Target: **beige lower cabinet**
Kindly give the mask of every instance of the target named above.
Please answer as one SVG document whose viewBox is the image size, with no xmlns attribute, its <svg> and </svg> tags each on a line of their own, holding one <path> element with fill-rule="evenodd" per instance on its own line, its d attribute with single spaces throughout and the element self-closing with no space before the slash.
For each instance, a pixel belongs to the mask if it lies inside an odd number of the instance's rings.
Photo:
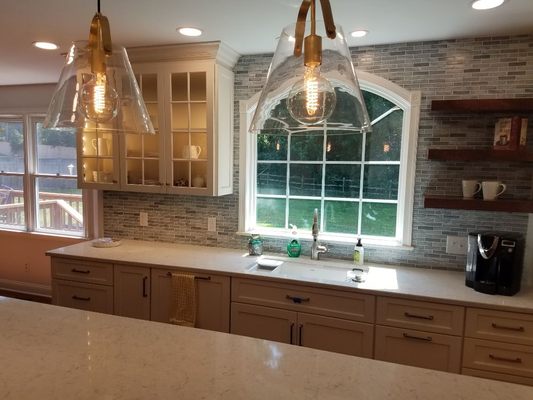
<svg viewBox="0 0 533 400">
<path fill-rule="evenodd" d="M 343 319 L 256 305 L 233 302 L 231 313 L 231 333 L 318 349 L 370 358 L 373 356 L 373 342 L 374 330 L 372 324 L 357 322 Z"/>
<path fill-rule="evenodd" d="M 517 383 L 533 385 L 533 315 L 520 313 L 472 308 L 468 308 L 467 312 L 463 359 L 463 373 L 465 374 L 492 378 Z"/>
<path fill-rule="evenodd" d="M 445 304 L 411 300 L 389 297 L 378 297 L 377 301 L 375 347 L 375 358 L 380 360 L 433 369 L 459 373 L 461 369 L 462 336 L 464 323 L 464 307 Z"/>
<path fill-rule="evenodd" d="M 238 334 L 347 354 L 371 358 L 373 354 L 375 296 L 333 289 L 318 288 L 301 285 L 242 278 L 232 278 L 232 309 L 231 332 Z"/>
<path fill-rule="evenodd" d="M 352 355 L 369 358 L 373 357 L 374 328 L 372 324 L 363 323 L 335 318 L 303 313 L 298 313 L 298 344 L 302 346 L 323 350 Z"/>
<path fill-rule="evenodd" d="M 113 290 L 112 286 L 99 285 L 81 282 L 54 279 L 52 283 L 52 304 L 67 307 L 80 309 L 90 311 L 113 314 Z"/>
<path fill-rule="evenodd" d="M 114 310 L 113 297 L 113 265 L 105 262 L 97 262 L 56 257 L 52 257 L 51 263 L 52 271 L 52 304 L 62 306 L 85 310 L 112 314 Z"/>
<path fill-rule="evenodd" d="M 196 283 L 197 318 L 196 327 L 199 328 L 224 332 L 229 332 L 230 328 L 230 278 L 226 276 L 222 276 L 213 274 L 195 273 Z M 151 275 L 151 320 L 161 322 L 169 322 L 171 315 L 171 307 L 173 299 L 172 292 L 171 274 L 178 271 L 174 270 L 152 268 Z"/>
<path fill-rule="evenodd" d="M 461 368 L 461 357 L 462 337 L 458 337 L 447 335 L 397 328 L 376 325 L 375 348 L 375 359 L 402 364 L 432 369 L 459 373 Z"/>
<path fill-rule="evenodd" d="M 231 333 L 284 343 L 295 344 L 295 327 L 297 323 L 297 312 L 274 308 L 240 303 L 232 303 L 231 308 Z"/>
<path fill-rule="evenodd" d="M 143 267 L 120 265 L 114 265 L 114 296 L 115 314 L 127 317 L 150 320 L 150 267 Z"/>
</svg>

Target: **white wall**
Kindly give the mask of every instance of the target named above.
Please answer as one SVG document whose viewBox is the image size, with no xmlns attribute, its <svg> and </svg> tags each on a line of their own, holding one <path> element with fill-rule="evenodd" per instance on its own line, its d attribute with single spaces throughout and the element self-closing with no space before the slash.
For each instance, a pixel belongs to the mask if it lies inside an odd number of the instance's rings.
<svg viewBox="0 0 533 400">
<path fill-rule="evenodd" d="M 0 86 L 0 113 L 5 114 L 11 114 L 23 112 L 46 112 L 56 84 L 40 84 L 38 85 L 24 85 Z"/>
</svg>

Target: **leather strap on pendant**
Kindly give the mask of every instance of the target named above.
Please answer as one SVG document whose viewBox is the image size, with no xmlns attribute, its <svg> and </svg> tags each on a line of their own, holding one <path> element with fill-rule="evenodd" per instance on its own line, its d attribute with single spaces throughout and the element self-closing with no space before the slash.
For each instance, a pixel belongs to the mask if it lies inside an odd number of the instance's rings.
<svg viewBox="0 0 533 400">
<path fill-rule="evenodd" d="M 322 12 L 324 20 L 326 32 L 329 39 L 335 39 L 336 35 L 336 28 L 334 23 L 333 16 L 330 3 L 329 0 L 320 0 L 321 4 Z"/>
<path fill-rule="evenodd" d="M 93 73 L 104 73 L 106 69 L 106 56 L 112 54 L 112 45 L 108 18 L 99 13 L 96 13 L 92 20 L 90 29 L 89 42 L 88 46 L 91 52 L 91 69 Z"/>
<path fill-rule="evenodd" d="M 295 37 L 294 56 L 298 57 L 302 54 L 303 46 L 303 42 L 308 11 L 314 0 L 303 0 L 298 13 L 295 32 Z M 333 18 L 331 7 L 329 0 L 320 0 L 325 27 L 328 38 L 333 39 L 336 37 L 336 29 Z"/>
<path fill-rule="evenodd" d="M 295 33 L 295 37 L 294 56 L 298 57 L 302 54 L 303 44 L 303 39 L 305 31 L 305 27 L 308 11 L 311 5 L 311 0 L 303 0 L 301 5 L 299 11 L 297 19 Z"/>
</svg>

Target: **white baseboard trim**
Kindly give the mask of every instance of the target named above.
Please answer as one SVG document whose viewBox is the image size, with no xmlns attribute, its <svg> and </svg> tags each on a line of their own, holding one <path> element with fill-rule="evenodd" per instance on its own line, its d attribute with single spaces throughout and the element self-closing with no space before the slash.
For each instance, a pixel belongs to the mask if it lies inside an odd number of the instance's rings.
<svg viewBox="0 0 533 400">
<path fill-rule="evenodd" d="M 11 280 L 4 279 L 0 279 L 0 289 L 19 292 L 25 294 L 41 296 L 46 296 L 51 297 L 51 287 L 47 285 Z"/>
</svg>

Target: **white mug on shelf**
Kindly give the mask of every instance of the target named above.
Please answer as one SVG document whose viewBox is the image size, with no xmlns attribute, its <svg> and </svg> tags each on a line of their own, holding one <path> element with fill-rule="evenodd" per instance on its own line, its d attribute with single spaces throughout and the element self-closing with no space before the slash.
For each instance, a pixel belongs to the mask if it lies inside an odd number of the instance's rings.
<svg viewBox="0 0 533 400">
<path fill-rule="evenodd" d="M 103 138 L 99 138 L 97 139 L 92 139 L 92 146 L 98 156 L 108 156 L 109 154 L 109 146 L 108 139 Z"/>
<path fill-rule="evenodd" d="M 482 181 L 483 200 L 494 200 L 506 191 L 506 185 L 499 181 Z"/>
<path fill-rule="evenodd" d="M 481 185 L 479 181 L 475 180 L 462 180 L 462 188 L 463 198 L 467 199 L 472 198 L 479 192 L 481 191 Z"/>
<path fill-rule="evenodd" d="M 202 149 L 200 146 L 194 145 L 187 145 L 182 147 L 182 157 L 186 159 L 196 159 L 200 156 Z"/>
<path fill-rule="evenodd" d="M 204 177 L 200 176 L 195 176 L 192 180 L 192 186 L 195 187 L 205 187 L 205 181 Z"/>
</svg>

